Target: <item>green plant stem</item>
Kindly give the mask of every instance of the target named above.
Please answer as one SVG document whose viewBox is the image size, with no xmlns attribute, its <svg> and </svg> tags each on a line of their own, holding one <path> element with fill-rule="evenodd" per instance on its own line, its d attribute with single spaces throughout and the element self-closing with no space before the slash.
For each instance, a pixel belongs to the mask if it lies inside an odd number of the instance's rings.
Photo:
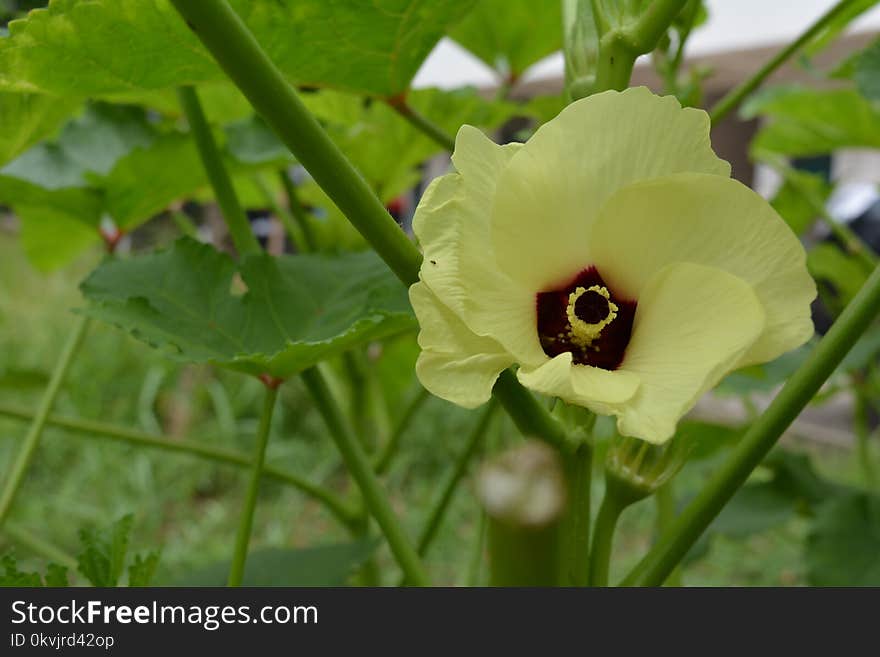
<svg viewBox="0 0 880 657">
<path fill-rule="evenodd" d="M 490 402 L 483 409 L 476 425 L 471 432 L 466 442 L 465 448 L 459 455 L 442 488 L 441 492 L 433 506 L 426 523 L 420 535 L 417 546 L 417 551 L 420 556 L 425 556 L 434 539 L 457 489 L 465 475 L 472 460 L 479 450 L 496 410 L 496 403 Z"/>
<path fill-rule="evenodd" d="M 520 431 L 526 436 L 540 439 L 555 447 L 564 453 L 572 453 L 578 446 L 566 433 L 561 423 L 554 418 L 516 379 L 515 374 L 509 370 L 505 370 L 499 376 L 492 393 L 502 404 Z"/>
<path fill-rule="evenodd" d="M 39 406 L 23 442 L 11 466 L 0 495 L 0 527 L 2 527 L 10 512 L 38 446 L 49 415 L 57 397 L 69 368 L 91 321 L 86 316 L 78 316 L 61 354 L 56 362 L 47 387 L 44 392 Z"/>
<path fill-rule="evenodd" d="M 649 552 L 624 580 L 622 585 L 635 586 L 659 586 L 679 563 L 683 557 L 774 445 L 782 434 L 824 383 L 880 311 L 880 266 L 874 271 L 853 300 L 838 318 L 807 360 L 787 382 L 764 413 L 753 423 L 730 456 L 686 509 L 681 513 Z"/>
<path fill-rule="evenodd" d="M 349 427 L 343 414 L 319 370 L 313 367 L 302 372 L 302 379 L 323 418 L 325 423 L 351 474 L 361 491 L 366 505 L 381 529 L 408 582 L 418 586 L 429 586 L 429 580 L 417 553 L 401 528 L 388 500 L 384 493 L 362 446 Z"/>
<path fill-rule="evenodd" d="M 239 17 L 225 0 L 171 0 L 177 10 L 227 74 L 347 218 L 364 236 L 397 275 L 404 281 L 413 282 L 418 278 L 421 256 L 375 195 L 366 182 L 348 161 L 303 104 L 298 95 L 264 51 Z"/>
<path fill-rule="evenodd" d="M 305 237 L 293 217 L 292 213 L 280 204 L 269 186 L 261 174 L 255 174 L 251 179 L 265 200 L 272 212 L 282 225 L 292 245 L 300 252 L 305 252 L 309 249 L 305 248 Z"/>
<path fill-rule="evenodd" d="M 611 556 L 614 536 L 619 518 L 623 510 L 629 505 L 630 501 L 617 494 L 616 487 L 606 482 L 606 490 L 597 515 L 593 536 L 593 540 L 590 550 L 589 585 L 603 587 L 608 586 Z"/>
<path fill-rule="evenodd" d="M 302 233 L 303 239 L 303 243 L 298 245 L 303 252 L 315 252 L 317 249 L 317 242 L 308 212 L 300 200 L 296 190 L 296 186 L 291 179 L 286 170 L 280 170 L 279 175 L 281 183 L 287 197 L 287 204 L 291 215 Z"/>
<path fill-rule="evenodd" d="M 278 396 L 278 386 L 267 385 L 265 398 L 256 438 L 256 443 L 251 465 L 251 475 L 242 510 L 237 531 L 234 552 L 227 585 L 231 587 L 236 587 L 241 585 L 244 574 L 257 500 L 264 467 L 265 458 L 270 432 L 272 419 Z"/>
<path fill-rule="evenodd" d="M 422 406 L 428 399 L 430 395 L 426 389 L 420 387 L 418 392 L 408 404 L 387 441 L 384 445 L 375 461 L 374 470 L 379 475 L 384 474 L 399 451 L 400 444 L 403 437 Z"/>
<path fill-rule="evenodd" d="M 63 550 L 32 533 L 16 523 L 9 521 L 5 525 L 3 530 L 9 539 L 27 548 L 36 554 L 71 570 L 77 569 L 77 560 Z"/>
<path fill-rule="evenodd" d="M 234 466 L 249 466 L 251 461 L 248 456 L 237 451 L 225 449 L 195 441 L 183 439 L 171 440 L 145 432 L 102 422 L 49 415 L 45 424 L 67 430 L 89 438 L 107 439 L 143 447 L 150 447 L 172 452 L 183 453 Z M 331 492 L 295 474 L 267 464 L 264 468 L 264 475 L 297 489 L 325 505 L 344 525 L 351 527 L 358 521 L 360 512 Z M 35 413 L 27 409 L 0 402 L 0 415 L 25 421 L 30 421 L 35 417 Z"/>
<path fill-rule="evenodd" d="M 604 32 L 600 40 L 600 51 L 597 69 L 595 93 L 611 89 L 622 90 L 628 87 L 635 61 L 639 55 L 649 53 L 655 48 L 658 41 L 684 6 L 688 0 L 654 0 L 635 23 L 624 28 L 612 28 Z"/>
<path fill-rule="evenodd" d="M 583 441 L 574 452 L 563 456 L 567 486 L 567 507 L 561 528 L 563 557 L 560 562 L 563 569 L 559 584 L 566 586 L 587 586 L 589 579 L 589 569 L 591 506 L 591 496 L 593 453 L 592 445 Z"/>
<path fill-rule="evenodd" d="M 386 100 L 387 104 L 398 114 L 411 124 L 415 128 L 450 153 L 454 151 L 455 145 L 455 139 L 439 126 L 417 111 L 409 104 L 404 96 L 398 96 Z"/>
<path fill-rule="evenodd" d="M 710 118 L 713 125 L 721 121 L 749 95 L 754 91 L 776 70 L 854 3 L 855 0 L 841 0 L 809 27 L 796 39 L 780 51 L 751 77 L 731 90 L 716 103 L 710 111 Z"/>
<path fill-rule="evenodd" d="M 201 105 L 196 90 L 190 86 L 178 87 L 178 98 L 187 120 L 201 160 L 237 250 L 242 255 L 260 252 L 260 246 L 252 230 L 246 215 L 240 204 Z"/>
<path fill-rule="evenodd" d="M 417 282 L 422 258 L 417 248 L 406 236 L 370 188 L 302 103 L 297 94 L 225 0 L 204 0 L 198 2 L 171 0 L 178 11 L 227 74 L 325 192 L 405 285 Z M 561 427 L 535 399 L 519 385 L 511 372 L 502 373 L 495 388 L 496 395 L 524 433 L 561 447 L 568 442 Z"/>
</svg>

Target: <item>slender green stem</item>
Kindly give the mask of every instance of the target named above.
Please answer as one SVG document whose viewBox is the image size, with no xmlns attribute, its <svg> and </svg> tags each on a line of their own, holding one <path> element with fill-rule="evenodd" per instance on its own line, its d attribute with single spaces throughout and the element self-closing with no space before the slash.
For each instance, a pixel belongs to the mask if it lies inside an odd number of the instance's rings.
<svg viewBox="0 0 880 657">
<path fill-rule="evenodd" d="M 241 585 L 244 574 L 257 500 L 264 467 L 265 458 L 270 432 L 272 419 L 278 395 L 278 387 L 273 385 L 267 385 L 265 399 L 257 433 L 254 453 L 251 466 L 251 475 L 239 522 L 232 562 L 228 579 L 227 586 L 236 587 Z"/>
<path fill-rule="evenodd" d="M 347 160 L 302 102 L 299 97 L 226 0 L 171 0 L 177 10 L 227 74 L 349 220 L 364 236 L 401 279 L 411 283 L 418 278 L 421 256 L 375 195 L 367 183 Z"/>
<path fill-rule="evenodd" d="M 785 430 L 816 393 L 880 311 L 880 267 L 878 267 L 817 346 L 809 358 L 787 382 L 764 413 L 755 421 L 724 464 L 715 473 L 700 493 L 676 519 L 655 545 L 623 582 L 624 585 L 659 586 L 670 573 L 774 445 Z"/>
<path fill-rule="evenodd" d="M 430 395 L 426 389 L 420 387 L 418 392 L 409 403 L 396 425 L 391 435 L 381 450 L 375 462 L 374 469 L 379 476 L 386 472 L 397 453 L 402 439 L 423 404 L 429 399 Z"/>
<path fill-rule="evenodd" d="M 418 586 L 429 586 L 429 580 L 417 553 L 401 528 L 381 485 L 375 475 L 364 449 L 349 427 L 342 412 L 318 369 L 314 367 L 302 372 L 302 379 L 313 398 L 347 467 L 362 493 L 365 503 L 381 529 L 408 582 Z"/>
<path fill-rule="evenodd" d="M 425 556 L 434 539 L 457 489 L 467 471 L 470 464 L 480 447 L 493 418 L 496 407 L 496 403 L 490 402 L 484 408 L 476 425 L 469 435 L 465 447 L 458 457 L 443 486 L 441 492 L 433 506 L 426 523 L 420 535 L 417 547 L 418 555 Z"/>
<path fill-rule="evenodd" d="M 49 415 L 45 424 L 68 430 L 88 438 L 108 439 L 138 446 L 157 448 L 165 451 L 183 453 L 234 466 L 250 466 L 251 460 L 246 454 L 195 441 L 183 439 L 171 440 L 145 432 L 102 422 Z M 295 474 L 267 464 L 264 469 L 265 475 L 285 484 L 297 489 L 325 505 L 344 525 L 350 527 L 357 524 L 360 512 L 333 493 Z M 31 421 L 36 414 L 27 409 L 0 402 L 0 415 L 25 421 Z"/>
<path fill-rule="evenodd" d="M 204 113 L 196 91 L 192 86 L 178 87 L 178 98 L 188 122 L 201 160 L 236 247 L 241 255 L 260 252 L 260 246 L 252 230 L 249 222 L 241 206 Z"/>
<path fill-rule="evenodd" d="M 89 319 L 84 316 L 79 316 L 55 365 L 47 387 L 44 392 L 39 406 L 23 442 L 6 478 L 0 498 L 0 527 L 2 527 L 12 508 L 15 499 L 24 480 L 25 475 L 36 452 L 49 415 L 63 383 L 64 379 L 89 325 Z"/>
<path fill-rule="evenodd" d="M 280 204 L 269 186 L 261 174 L 255 174 L 251 179 L 265 200 L 272 212 L 282 225 L 292 245 L 299 251 L 304 252 L 308 250 L 305 246 L 305 238 L 293 217 L 291 212 Z"/>
<path fill-rule="evenodd" d="M 628 39 L 639 54 L 650 53 L 656 46 L 658 41 L 666 32 L 670 25 L 686 4 L 688 0 L 653 0 L 636 22 L 634 26 L 628 30 Z"/>
<path fill-rule="evenodd" d="M 623 510 L 628 506 L 631 501 L 617 494 L 615 486 L 606 480 L 606 492 L 599 509 L 593 535 L 593 540 L 590 553 L 589 582 L 591 586 L 608 586 L 613 540 L 619 518 Z"/>
<path fill-rule="evenodd" d="M 406 286 L 417 282 L 422 257 L 415 245 L 409 240 L 370 188 L 302 103 L 297 94 L 225 0 L 204 0 L 198 2 L 171 0 L 175 7 L 228 75 L 321 187 Z M 495 390 L 496 395 L 524 433 L 560 446 L 568 442 L 562 428 L 536 400 L 518 384 L 512 373 L 503 373 Z"/>
<path fill-rule="evenodd" d="M 870 444 L 871 433 L 869 427 L 869 417 L 870 399 L 858 383 L 855 388 L 855 403 L 853 423 L 856 440 L 856 452 L 866 486 L 870 489 L 874 489 L 877 485 L 877 474 L 874 467 Z"/>
<path fill-rule="evenodd" d="M 409 104 L 404 96 L 397 96 L 386 100 L 387 104 L 398 114 L 406 120 L 415 128 L 450 153 L 454 151 L 455 145 L 455 139 L 439 126 L 431 121 L 426 117 L 418 112 Z"/>
<path fill-rule="evenodd" d="M 76 569 L 78 564 L 75 558 L 60 548 L 35 535 L 25 528 L 9 520 L 5 525 L 3 530 L 9 539 L 27 548 L 36 554 L 71 570 Z"/>
<path fill-rule="evenodd" d="M 502 404 L 518 428 L 525 436 L 538 438 L 552 445 L 563 452 L 573 452 L 578 446 L 566 433 L 561 423 L 554 418 L 529 392 L 518 383 L 515 374 L 508 369 L 500 374 L 492 393 Z"/>
<path fill-rule="evenodd" d="M 565 556 L 561 561 L 564 571 L 561 575 L 561 584 L 565 586 L 586 586 L 589 581 L 589 571 L 592 465 L 593 448 L 589 443 L 584 442 L 572 453 L 564 456 L 568 493 L 567 508 L 562 527 L 562 549 Z"/>
<path fill-rule="evenodd" d="M 768 162 L 768 164 L 780 174 L 786 182 L 792 186 L 806 201 L 848 253 L 858 258 L 865 265 L 871 269 L 878 263 L 878 258 L 870 246 L 864 242 L 858 234 L 845 224 L 838 222 L 828 211 L 823 201 L 807 185 L 803 184 L 792 168 L 783 161 Z"/>
<path fill-rule="evenodd" d="M 287 197 L 287 204 L 291 215 L 302 233 L 303 239 L 302 243 L 297 245 L 304 252 L 315 252 L 317 249 L 317 240 L 315 236 L 313 227 L 307 210 L 300 200 L 296 191 L 296 187 L 288 174 L 286 170 L 280 170 L 279 175 L 281 183 Z"/>
<path fill-rule="evenodd" d="M 180 210 L 174 209 L 170 211 L 171 219 L 184 235 L 194 238 L 198 238 L 198 230 L 195 224 L 190 217 Z"/>
<path fill-rule="evenodd" d="M 710 112 L 710 118 L 713 125 L 721 121 L 749 95 L 755 90 L 776 70 L 833 21 L 850 7 L 857 0 L 841 0 L 809 27 L 796 39 L 780 51 L 751 77 L 731 90 L 714 105 Z"/>
</svg>

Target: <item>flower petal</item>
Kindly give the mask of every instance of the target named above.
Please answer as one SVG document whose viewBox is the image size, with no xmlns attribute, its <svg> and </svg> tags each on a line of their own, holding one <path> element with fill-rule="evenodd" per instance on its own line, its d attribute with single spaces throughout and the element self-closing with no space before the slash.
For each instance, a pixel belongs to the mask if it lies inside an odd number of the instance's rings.
<svg viewBox="0 0 880 657">
<path fill-rule="evenodd" d="M 816 295 L 815 285 L 806 268 L 804 249 L 795 235 L 766 201 L 747 187 L 735 180 L 702 174 L 681 174 L 639 183 L 620 191 L 606 203 L 590 237 L 594 263 L 615 293 L 641 301 L 641 290 L 658 271 L 671 263 L 685 261 L 722 269 L 751 284 L 763 306 L 767 319 L 764 333 L 743 357 L 739 366 L 771 360 L 805 342 L 814 334 L 809 305 Z"/>
<path fill-rule="evenodd" d="M 635 394 L 639 384 L 639 377 L 622 370 L 610 371 L 586 365 L 573 364 L 571 352 L 565 352 L 549 360 L 545 364 L 530 370 L 521 368 L 518 372 L 518 379 L 525 386 L 540 393 L 557 397 L 567 402 L 579 405 L 601 414 L 610 414 L 616 406 L 625 403 Z"/>
<path fill-rule="evenodd" d="M 477 335 L 492 337 L 500 342 L 522 363 L 540 363 L 546 359 L 539 342 L 536 330 L 535 291 L 516 283 L 500 272 L 494 262 L 489 241 L 489 220 L 496 179 L 521 144 L 498 146 L 473 127 L 463 126 L 457 136 L 453 162 L 459 172 L 445 175 L 433 181 L 420 202 L 414 220 L 414 230 L 424 250 L 424 261 L 420 274 L 421 278 L 442 301 Z"/>
<path fill-rule="evenodd" d="M 682 109 L 674 97 L 657 97 L 645 88 L 634 88 L 621 92 L 611 91 L 595 95 L 571 104 L 554 119 L 540 128 L 504 169 L 498 180 L 491 220 L 491 238 L 496 259 L 502 271 L 536 291 L 550 289 L 571 278 L 590 263 L 588 238 L 591 225 L 605 201 L 618 189 L 637 181 L 685 171 L 703 172 L 723 176 L 729 176 L 729 165 L 715 156 L 710 147 L 708 115 L 699 109 Z"/>
<path fill-rule="evenodd" d="M 421 327 L 418 339 L 419 345 L 422 349 L 416 364 L 416 373 L 423 386 L 433 394 L 464 407 L 473 408 L 487 402 L 499 373 L 514 363 L 514 359 L 493 339 L 475 335 L 455 314 L 441 303 L 433 292 L 423 283 L 416 283 L 409 288 L 409 296 Z"/>
<path fill-rule="evenodd" d="M 737 362 L 764 329 L 765 316 L 761 304 L 749 283 L 720 269 L 687 263 L 677 263 L 660 270 L 641 290 L 633 332 L 621 369 L 638 377 L 641 383 L 635 396 L 616 411 L 620 434 L 661 444 L 673 436 L 678 421 L 693 405 L 702 394 L 717 383 Z"/>
</svg>

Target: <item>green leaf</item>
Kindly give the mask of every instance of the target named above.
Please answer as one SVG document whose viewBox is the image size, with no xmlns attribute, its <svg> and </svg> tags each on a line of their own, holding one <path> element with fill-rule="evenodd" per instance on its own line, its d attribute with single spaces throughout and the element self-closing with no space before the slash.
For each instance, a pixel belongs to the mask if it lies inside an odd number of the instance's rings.
<svg viewBox="0 0 880 657">
<path fill-rule="evenodd" d="M 36 572 L 24 572 L 19 569 L 16 558 L 11 554 L 5 554 L 0 560 L 1 571 L 0 572 L 0 587 L 27 587 L 31 588 L 42 587 L 64 587 L 69 586 L 66 568 L 53 563 L 48 564 L 45 577 Z"/>
<path fill-rule="evenodd" d="M 189 362 L 206 362 L 257 375 L 264 373 L 285 379 L 328 357 L 369 341 L 378 339 L 416 327 L 405 289 L 373 252 L 369 252 L 332 257 L 312 255 L 288 256 L 276 259 L 264 254 L 246 258 L 238 271 L 249 291 L 236 297 L 230 291 L 236 267 L 232 259 L 208 246 L 184 237 L 167 250 L 127 260 L 108 260 L 92 273 L 80 287 L 90 303 L 86 313 L 131 331 L 139 338 L 167 350 L 175 358 Z"/>
<path fill-rule="evenodd" d="M 159 563 L 160 553 L 154 551 L 148 553 L 144 556 L 139 554 L 135 556 L 133 561 L 128 570 L 128 587 L 143 587 L 150 586 L 152 582 Z"/>
<path fill-rule="evenodd" d="M 770 482 L 745 485 L 738 491 L 713 522 L 709 531 L 735 538 L 743 538 L 782 525 L 795 515 L 795 500 Z"/>
<path fill-rule="evenodd" d="M 833 500 L 821 508 L 814 522 L 806 543 L 807 582 L 814 586 L 880 586 L 880 496 L 863 492 L 856 492 Z"/>
<path fill-rule="evenodd" d="M 791 170 L 787 175 L 788 176 L 771 203 L 774 208 L 797 235 L 801 235 L 813 225 L 817 216 L 814 206 L 805 194 L 809 194 L 813 199 L 824 204 L 831 192 L 831 187 L 822 176 L 802 171 Z"/>
<path fill-rule="evenodd" d="M 240 162 L 247 164 L 263 164 L 267 162 L 275 162 L 282 164 L 292 162 L 294 158 L 286 147 L 259 116 L 253 115 L 247 118 L 233 123 L 225 127 L 226 147 L 231 156 Z"/>
<path fill-rule="evenodd" d="M 880 148 L 880 111 L 854 89 L 815 90 L 797 86 L 780 86 L 754 95 L 743 107 L 742 114 L 746 119 L 761 116 L 769 120 L 760 130 L 751 144 L 751 152 L 759 157 L 766 157 L 765 153 L 798 156 L 825 154 L 844 147 Z"/>
<path fill-rule="evenodd" d="M 10 37 L 0 40 L 0 89 L 51 93 L 67 96 L 94 96 L 155 90 L 225 80 L 223 74 L 167 0 L 146 1 L 142 0 L 54 0 L 47 9 L 33 12 L 25 19 L 9 23 Z M 283 0 L 232 0 L 231 4 L 283 72 L 295 83 L 325 85 L 386 97 L 403 92 L 430 51 L 451 24 L 462 18 L 476 0 L 377 0 L 371 3 L 360 0 Z"/>
<path fill-rule="evenodd" d="M 872 101 L 876 101 L 880 100 L 880 40 L 876 40 L 856 58 L 853 76 L 859 90 L 864 97 Z"/>
<path fill-rule="evenodd" d="M 133 515 L 129 514 L 121 518 L 109 527 L 101 530 L 90 528 L 80 530 L 79 536 L 83 547 L 82 551 L 78 557 L 79 570 L 92 585 L 98 587 L 114 587 L 118 583 L 123 571 L 124 563 L 129 544 L 129 538 L 133 523 Z"/>
<path fill-rule="evenodd" d="M 814 345 L 809 343 L 779 357 L 768 363 L 746 367 L 733 372 L 720 382 L 715 390 L 719 395 L 739 395 L 751 393 L 768 393 L 783 383 L 800 367 L 810 354 Z"/>
<path fill-rule="evenodd" d="M 247 586 L 275 587 L 280 586 L 321 587 L 344 586 L 349 579 L 372 555 L 378 544 L 376 540 L 368 539 L 349 543 L 297 549 L 268 548 L 251 552 L 248 556 L 242 585 Z M 225 586 L 230 563 L 224 562 L 212 565 L 187 575 L 174 585 L 180 586 Z"/>
<path fill-rule="evenodd" d="M 820 286 L 820 291 L 829 288 L 834 295 L 833 300 L 823 296 L 831 309 L 839 311 L 850 302 L 862 286 L 871 272 L 867 265 L 860 259 L 846 253 L 835 244 L 826 242 L 818 245 L 808 252 L 807 265 L 810 273 Z"/>
<path fill-rule="evenodd" d="M 25 150 L 30 146 L 53 133 L 78 106 L 78 101 L 39 94 L 0 92 L 0 125 L 4 127 L 0 132 L 0 165 L 4 164 Z"/>
<path fill-rule="evenodd" d="M 474 9 L 449 33 L 452 38 L 492 68 L 504 75 L 519 76 L 532 64 L 562 48 L 562 28 L 561 5 L 558 1 L 539 3 L 528 0 L 481 0 Z"/>
<path fill-rule="evenodd" d="M 683 420 L 679 425 L 675 439 L 684 442 L 687 448 L 687 458 L 689 462 L 708 459 L 714 456 L 721 450 L 735 444 L 745 431 L 742 427 L 735 427 L 697 420 Z"/>
</svg>

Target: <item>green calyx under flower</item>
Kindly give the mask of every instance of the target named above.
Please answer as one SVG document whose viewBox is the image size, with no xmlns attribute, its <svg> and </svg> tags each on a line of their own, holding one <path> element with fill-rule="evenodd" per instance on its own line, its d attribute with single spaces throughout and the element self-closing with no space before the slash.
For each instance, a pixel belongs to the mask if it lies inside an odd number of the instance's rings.
<svg viewBox="0 0 880 657">
<path fill-rule="evenodd" d="M 630 504 L 652 494 L 675 475 L 685 463 L 688 450 L 683 440 L 676 438 L 663 445 L 653 445 L 642 440 L 626 437 L 618 437 L 611 445 L 606 455 L 605 468 L 606 478 L 611 486 L 615 487 L 618 494 Z"/>
<path fill-rule="evenodd" d="M 530 389 L 598 413 L 617 416 L 618 432 L 660 445 L 673 437 L 679 420 L 703 394 L 734 368 L 768 361 L 804 343 L 814 334 L 809 310 L 815 291 L 800 241 L 766 201 L 730 176 L 730 167 L 710 149 L 708 115 L 640 87 L 620 92 L 605 92 L 574 102 L 522 144 L 495 145 L 476 129 L 464 125 L 457 136 L 453 162 L 456 171 L 433 181 L 419 204 L 412 227 L 425 253 L 419 282 L 410 288 L 410 297 L 421 327 L 417 373 L 422 384 L 435 395 L 469 408 L 487 402 L 500 371 L 516 365 L 518 381 Z"/>
</svg>

